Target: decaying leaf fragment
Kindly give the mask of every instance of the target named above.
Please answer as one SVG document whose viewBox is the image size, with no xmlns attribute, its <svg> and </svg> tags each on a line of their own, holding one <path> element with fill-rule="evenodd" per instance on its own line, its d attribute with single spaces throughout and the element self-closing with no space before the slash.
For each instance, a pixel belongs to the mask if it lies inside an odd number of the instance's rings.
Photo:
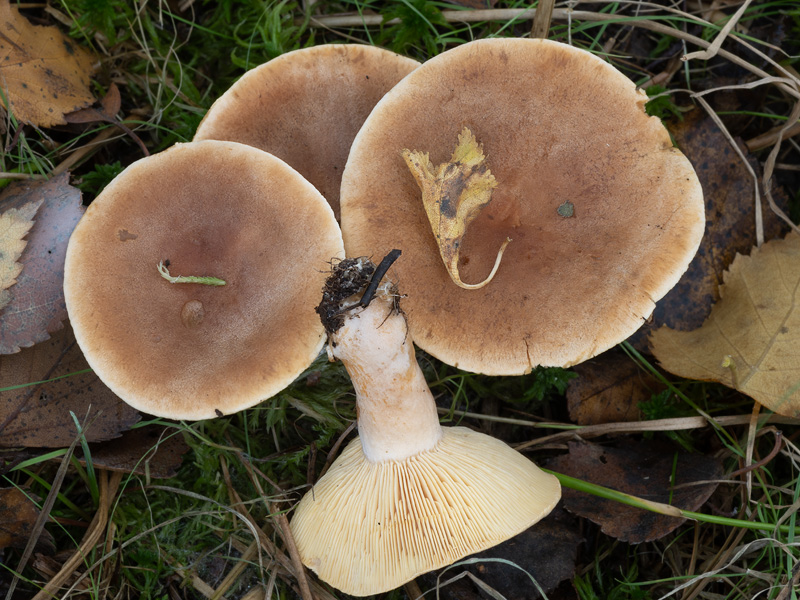
<svg viewBox="0 0 800 600">
<path fill-rule="evenodd" d="M 654 353 L 664 369 L 686 378 L 717 381 L 741 391 L 777 413 L 792 417 L 800 416 L 800 311 L 797 305 L 800 291 L 800 236 L 791 232 L 784 240 L 774 240 L 754 249 L 749 256 L 738 255 L 724 276 L 724 283 L 720 288 L 720 298 L 701 327 L 687 333 L 663 327 L 650 335 Z"/>
<path fill-rule="evenodd" d="M 19 209 L 32 202 L 40 203 L 33 226 L 27 234 L 28 243 L 18 261 L 22 269 L 11 291 L 12 299 L 0 313 L 0 354 L 14 353 L 48 339 L 49 334 L 60 329 L 67 314 L 63 291 L 63 274 L 67 243 L 84 210 L 80 190 L 69 185 L 69 173 L 65 172 L 46 181 L 28 181 L 11 183 L 0 195 L 0 212 L 10 208 Z"/>
<path fill-rule="evenodd" d="M 422 200 L 445 266 L 452 280 L 459 286 L 466 289 L 478 289 L 487 284 L 495 275 L 510 237 L 502 244 L 492 271 L 484 281 L 477 284 L 468 284 L 460 280 L 458 265 L 461 242 L 470 223 L 478 217 L 482 209 L 491 201 L 492 191 L 498 184 L 486 165 L 482 147 L 467 126 L 459 135 L 458 143 L 449 161 L 434 168 L 426 152 L 404 149 L 402 155 L 422 192 Z"/>
<path fill-rule="evenodd" d="M 9 208 L 0 214 L 0 309 L 4 308 L 10 301 L 12 296 L 9 289 L 15 282 L 22 269 L 22 265 L 18 261 L 27 243 L 24 239 L 33 224 L 33 218 L 43 200 L 38 200 L 26 204 L 18 208 Z"/>
<path fill-rule="evenodd" d="M 66 124 L 63 114 L 88 106 L 95 101 L 90 88 L 90 77 L 94 60 L 91 54 L 75 44 L 55 27 L 33 25 L 7 0 L 0 0 L 0 25 L 2 29 L 0 36 L 0 87 L 3 91 L 2 102 L 19 120 L 43 127 Z"/>
</svg>

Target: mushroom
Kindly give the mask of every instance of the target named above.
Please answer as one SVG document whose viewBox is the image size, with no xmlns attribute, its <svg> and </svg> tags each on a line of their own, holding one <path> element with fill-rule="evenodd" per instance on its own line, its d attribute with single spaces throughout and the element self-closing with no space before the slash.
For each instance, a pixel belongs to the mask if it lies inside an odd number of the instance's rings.
<svg viewBox="0 0 800 600">
<path fill-rule="evenodd" d="M 421 574 L 497 544 L 517 534 L 547 515 L 560 498 L 560 483 L 503 442 L 463 427 L 441 428 L 433 398 L 415 358 L 413 345 L 393 286 L 384 284 L 370 303 L 361 302 L 362 292 L 376 268 L 366 258 L 340 261 L 326 285 L 323 303 L 318 307 L 329 334 L 328 354 L 343 361 L 356 389 L 359 437 L 353 440 L 297 506 L 290 526 L 301 558 L 322 579 L 346 593 L 361 597 L 393 589 Z"/>
<path fill-rule="evenodd" d="M 524 374 L 537 366 L 570 366 L 596 355 L 632 334 L 652 312 L 654 305 L 680 278 L 698 247 L 704 228 L 704 206 L 700 184 L 688 160 L 673 146 L 663 124 L 643 111 L 647 96 L 612 66 L 587 52 L 560 43 L 537 39 L 485 39 L 464 44 L 433 58 L 407 76 L 378 103 L 354 141 L 341 184 L 341 222 L 347 255 L 381 255 L 397 247 L 405 256 L 391 271 L 403 288 L 410 331 L 419 347 L 445 362 L 465 370 L 494 375 Z M 426 155 L 433 173 L 436 165 L 459 162 L 452 154 L 466 128 L 472 133 L 496 182 L 487 184 L 491 198 L 458 238 L 441 234 L 423 205 L 418 173 L 405 164 Z M 463 289 L 453 283 L 436 238 L 458 241 L 457 272 L 461 280 L 472 285 L 487 278 L 505 241 L 510 238 L 494 278 L 480 289 Z M 440 208 L 453 208 L 439 196 Z"/>
<path fill-rule="evenodd" d="M 67 307 L 76 338 L 90 366 L 112 391 L 136 408 L 154 415 L 178 419 L 203 419 L 239 411 L 277 393 L 301 373 L 321 351 L 325 336 L 314 310 L 330 259 L 344 256 L 340 233 L 331 209 L 316 189 L 284 162 L 260 150 L 235 142 L 207 141 L 181 144 L 132 164 L 93 201 L 73 233 L 67 249 L 64 286 Z M 220 279 L 225 285 L 205 285 L 211 281 L 181 283 L 199 277 Z"/>
<path fill-rule="evenodd" d="M 314 185 L 330 203 L 338 219 L 341 175 L 354 137 L 377 101 L 399 81 L 420 64 L 416 61 L 376 47 L 355 44 L 331 45 L 311 47 L 289 52 L 249 71 L 212 105 L 197 129 L 194 140 L 215 139 L 236 141 L 254 146 L 278 156 L 296 169 Z"/>
</svg>

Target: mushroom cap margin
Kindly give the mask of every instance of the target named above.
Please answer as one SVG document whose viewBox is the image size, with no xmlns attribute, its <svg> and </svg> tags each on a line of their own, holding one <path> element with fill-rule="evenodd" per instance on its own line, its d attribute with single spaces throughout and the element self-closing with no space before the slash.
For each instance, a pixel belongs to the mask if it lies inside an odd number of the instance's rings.
<svg viewBox="0 0 800 600">
<path fill-rule="evenodd" d="M 328 44 L 291 51 L 250 70 L 216 100 L 199 125 L 194 140 L 217 139 L 241 142 L 269 152 L 284 160 L 310 181 L 329 202 L 338 218 L 341 177 L 353 139 L 374 106 L 397 82 L 420 65 L 417 61 L 378 47 L 358 44 Z"/>
</svg>

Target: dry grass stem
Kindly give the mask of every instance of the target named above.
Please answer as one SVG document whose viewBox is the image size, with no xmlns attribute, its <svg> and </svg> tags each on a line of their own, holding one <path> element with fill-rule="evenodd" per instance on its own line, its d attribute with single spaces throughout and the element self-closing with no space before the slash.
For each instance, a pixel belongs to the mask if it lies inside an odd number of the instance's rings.
<svg viewBox="0 0 800 600">
<path fill-rule="evenodd" d="M 674 431 L 703 428 L 709 425 L 709 421 L 703 417 L 685 417 L 670 419 L 660 419 L 648 421 L 612 423 L 581 427 L 531 440 L 514 447 L 520 451 L 536 446 L 574 439 L 588 439 L 610 434 L 629 433 L 635 433 L 649 431 Z M 750 424 L 751 415 L 715 416 L 713 420 L 718 427 L 724 427 Z M 773 414 L 759 416 L 759 424 L 771 423 L 776 424 L 800 424 L 800 420 Z M 536 424 L 536 427 L 544 427 L 548 424 Z"/>
<path fill-rule="evenodd" d="M 684 61 L 695 59 L 708 60 L 716 56 L 722 45 L 728 35 L 738 23 L 744 13 L 753 0 L 745 0 L 719 33 L 715 37 L 714 41 L 707 49 L 690 53 L 682 57 Z"/>
<path fill-rule="evenodd" d="M 546 39 L 550 30 L 555 0 L 539 0 L 536 11 L 533 18 L 531 37 L 535 39 Z"/>
<path fill-rule="evenodd" d="M 122 479 L 123 473 L 114 471 L 110 476 L 107 471 L 99 470 L 99 481 L 100 497 L 98 510 L 88 529 L 80 546 L 70 559 L 65 562 L 58 574 L 54 577 L 34 596 L 33 600 L 49 600 L 56 596 L 56 592 L 64 582 L 68 580 L 79 567 L 85 561 L 92 550 L 103 537 L 112 505 Z M 79 578 L 73 586 L 83 579 Z"/>
</svg>

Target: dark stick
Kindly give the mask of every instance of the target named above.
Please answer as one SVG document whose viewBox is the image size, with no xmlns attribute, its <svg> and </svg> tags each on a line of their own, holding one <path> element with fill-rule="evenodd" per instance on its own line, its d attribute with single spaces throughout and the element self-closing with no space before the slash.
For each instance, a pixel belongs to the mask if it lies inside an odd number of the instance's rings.
<svg viewBox="0 0 800 600">
<path fill-rule="evenodd" d="M 401 250 L 397 249 L 393 249 L 385 256 L 376 268 L 358 306 L 366 308 L 372 300 L 378 287 L 383 277 L 394 262 L 398 259 L 401 254 Z"/>
</svg>

